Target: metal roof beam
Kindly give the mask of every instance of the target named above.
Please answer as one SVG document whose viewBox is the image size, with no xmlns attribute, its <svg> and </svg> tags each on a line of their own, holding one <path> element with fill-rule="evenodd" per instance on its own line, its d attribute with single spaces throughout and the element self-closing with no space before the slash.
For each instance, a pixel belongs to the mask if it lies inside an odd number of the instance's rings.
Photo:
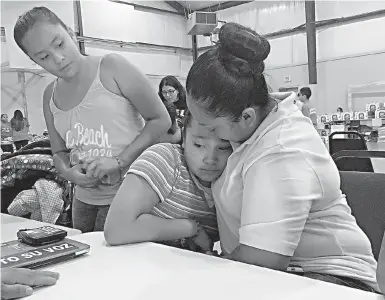
<svg viewBox="0 0 385 300">
<path fill-rule="evenodd" d="M 249 3 L 255 1 L 227 1 L 225 2 L 216 4 L 205 8 L 199 9 L 196 11 L 210 12 L 214 12 L 226 9 L 237 6 Z"/>
<path fill-rule="evenodd" d="M 165 13 L 177 15 L 185 17 L 184 16 L 186 15 L 183 13 L 177 12 L 153 7 L 139 4 L 136 3 L 123 1 L 119 0 L 109 0 L 109 1 L 117 3 L 126 5 L 130 5 L 134 7 L 134 9 L 151 11 L 155 13 L 155 12 L 160 13 Z"/>
<path fill-rule="evenodd" d="M 181 14 L 186 15 L 186 12 L 185 7 L 178 2 L 176 1 L 163 1 L 172 8 L 174 9 Z"/>
<path fill-rule="evenodd" d="M 381 10 L 373 11 L 368 13 L 364 13 L 356 15 L 345 17 L 316 21 L 315 24 L 317 30 L 345 25 L 362 21 L 385 17 L 385 10 L 383 9 Z M 306 33 L 306 24 L 302 24 L 294 28 L 281 30 L 279 31 L 269 33 L 262 35 L 266 38 L 270 39 L 283 37 L 302 33 Z M 204 47 L 198 48 L 198 51 L 204 51 L 213 47 L 211 46 Z"/>
</svg>

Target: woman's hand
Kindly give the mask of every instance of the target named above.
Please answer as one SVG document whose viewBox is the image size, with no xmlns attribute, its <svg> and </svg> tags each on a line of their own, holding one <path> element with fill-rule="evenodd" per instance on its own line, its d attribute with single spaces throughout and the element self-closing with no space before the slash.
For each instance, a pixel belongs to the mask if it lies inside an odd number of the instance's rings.
<svg viewBox="0 0 385 300">
<path fill-rule="evenodd" d="M 108 157 L 92 157 L 94 158 L 89 158 L 85 159 L 82 166 L 86 170 L 86 174 L 87 178 L 96 178 L 101 180 L 102 178 L 108 174 L 113 172 L 119 170 L 120 166 L 117 159 L 116 158 Z"/>
<path fill-rule="evenodd" d="M 82 166 L 82 165 L 79 164 L 72 167 L 66 171 L 65 179 L 66 178 L 67 179 L 76 185 L 86 188 L 97 186 L 100 182 L 99 178 L 88 178 L 85 173 L 85 171 Z"/>
<path fill-rule="evenodd" d="M 28 296 L 33 293 L 33 287 L 38 286 L 50 286 L 56 284 L 60 274 L 56 273 L 47 271 L 38 271 L 20 268 L 6 268 L 1 270 L 1 299 L 14 299 Z"/>
</svg>

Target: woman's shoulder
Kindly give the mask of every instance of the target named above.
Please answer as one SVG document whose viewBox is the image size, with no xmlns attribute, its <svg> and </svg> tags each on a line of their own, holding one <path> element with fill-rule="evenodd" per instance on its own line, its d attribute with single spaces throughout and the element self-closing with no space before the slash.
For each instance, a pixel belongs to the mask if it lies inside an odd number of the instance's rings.
<svg viewBox="0 0 385 300">
<path fill-rule="evenodd" d="M 246 164 L 251 164 L 258 160 L 270 160 L 274 157 L 272 161 L 278 165 L 287 163 L 294 168 L 297 162 L 307 162 L 307 164 L 314 165 L 325 162 L 330 163 L 330 156 L 318 133 L 314 129 L 313 125 L 309 123 L 307 119 L 304 119 L 304 122 L 300 122 L 296 119 L 285 118 L 275 126 L 273 126 L 261 136 L 256 137 L 255 141 L 250 143 L 247 150 L 243 153 L 242 158 Z"/>
</svg>

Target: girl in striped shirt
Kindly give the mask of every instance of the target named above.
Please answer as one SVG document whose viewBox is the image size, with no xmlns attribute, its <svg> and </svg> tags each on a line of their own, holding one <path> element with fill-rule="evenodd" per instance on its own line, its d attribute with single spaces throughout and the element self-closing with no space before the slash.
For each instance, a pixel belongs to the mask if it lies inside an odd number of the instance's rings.
<svg viewBox="0 0 385 300">
<path fill-rule="evenodd" d="M 197 123 L 187 111 L 184 123 L 183 146 L 172 144 L 157 144 L 147 149 L 131 166 L 120 188 L 113 201 L 106 221 L 104 233 L 107 243 L 111 245 L 117 245 L 151 241 L 160 242 L 187 240 L 189 245 L 197 246 L 195 250 L 207 253 L 213 251 L 213 242 L 218 240 L 218 231 L 214 204 L 211 193 L 211 182 L 217 179 L 225 168 L 228 158 L 232 151 L 230 143 L 220 139 L 211 131 Z"/>
</svg>

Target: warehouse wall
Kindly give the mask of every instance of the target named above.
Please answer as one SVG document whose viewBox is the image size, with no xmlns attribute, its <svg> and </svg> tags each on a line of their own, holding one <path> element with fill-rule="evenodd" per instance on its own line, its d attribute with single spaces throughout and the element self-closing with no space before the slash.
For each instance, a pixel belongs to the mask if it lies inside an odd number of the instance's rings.
<svg viewBox="0 0 385 300">
<path fill-rule="evenodd" d="M 316 109 L 321 113 L 327 113 L 334 112 L 339 105 L 347 110 L 347 101 L 348 85 L 363 84 L 385 80 L 385 68 L 381 67 L 385 60 L 385 29 L 385 17 L 324 29 L 317 31 L 317 57 L 318 79 L 317 92 L 313 100 Z M 221 11 L 218 16 L 219 20 L 237 22 L 250 27 L 262 34 L 270 33 L 284 29 L 293 28 L 305 23 L 304 1 L 258 1 Z M 266 62 L 266 71 L 269 83 L 276 90 L 281 87 L 303 86 L 308 84 L 306 35 L 303 33 L 280 38 L 270 39 L 271 52 Z M 316 3 L 316 20 L 320 20 L 343 17 L 384 9 L 385 9 L 385 1 L 323 1 Z M 209 45 L 208 39 L 200 37 L 198 41 L 199 47 Z"/>
<path fill-rule="evenodd" d="M 191 40 L 186 34 L 185 19 L 181 16 L 171 14 L 146 10 L 135 10 L 133 6 L 119 4 L 104 0 L 96 1 L 81 1 L 84 36 L 129 42 L 165 45 L 191 49 Z M 142 46 L 121 47 L 104 44 L 86 43 L 86 53 L 90 55 L 102 55 L 113 52 L 121 54 L 133 63 L 147 75 L 152 85 L 156 90 L 161 79 L 167 75 L 173 75 L 177 77 L 184 83 L 188 70 L 192 63 L 192 57 L 190 53 L 182 50 L 167 50 Z M 35 6 L 46 6 L 52 10 L 68 25 L 74 28 L 73 1 L 1 1 L 2 15 L 1 24 L 6 30 L 6 42 L 3 37 L 1 48 L 2 56 L 2 65 L 9 63 L 10 67 L 23 67 L 34 71 L 42 70 L 32 62 L 18 49 L 13 40 L 12 31 L 14 22 L 21 13 Z M 44 120 L 42 116 L 42 97 L 45 86 L 55 78 L 48 74 L 34 75 L 26 72 L 26 81 L 31 80 L 26 87 L 27 99 L 31 132 L 40 133 L 45 129 Z M 12 116 L 15 109 L 24 109 L 17 72 L 8 69 L 2 69 L 1 112 Z M 173 11 L 165 2 L 154 1 L 135 1 L 139 4 Z"/>
<path fill-rule="evenodd" d="M 385 31 L 380 29 L 385 28 L 385 17 L 361 22 L 319 30 L 317 34 L 318 86 L 313 101 L 316 108 L 320 113 L 334 112 L 338 105 L 347 110 L 347 85 L 358 85 L 385 80 L 385 68 L 380 67 L 385 60 Z M 165 13 L 156 13 L 145 10 L 136 10 L 131 6 L 114 3 L 104 0 L 96 2 L 81 1 L 83 15 L 84 35 L 94 37 L 141 43 L 170 45 L 185 48 L 191 47 L 191 37 L 186 35 L 185 21 L 182 17 Z M 252 27 L 262 34 L 298 26 L 305 22 L 304 5 L 302 1 L 258 1 L 221 11 L 218 20 L 233 21 Z M 123 47 L 86 43 L 86 53 L 99 56 L 110 52 L 118 52 L 126 57 L 146 73 L 155 89 L 163 76 L 170 74 L 177 76 L 184 83 L 188 71 L 192 63 L 191 55 L 182 50 L 162 50 L 141 46 Z M 267 79 L 275 91 L 281 87 L 302 86 L 308 84 L 306 38 L 304 33 L 270 40 L 272 51 L 266 62 Z M 316 16 L 318 20 L 348 16 L 385 8 L 385 1 L 324 1 L 316 3 Z M 56 11 L 63 20 L 73 27 L 74 21 L 72 1 L 41 1 L 11 2 L 2 1 L 2 26 L 7 26 L 11 19 L 36 4 L 45 5 Z M 40 133 L 45 127 L 41 114 L 41 98 L 44 87 L 52 78 L 47 75 L 36 78 L 27 88 L 27 96 L 30 112 L 30 121 L 34 132 Z M 20 87 L 16 73 L 2 72 L 2 111 L 11 114 L 15 108 L 23 108 L 19 93 Z M 172 10 L 166 3 L 156 1 L 136 1 L 141 4 Z M 26 58 L 19 56 L 10 60 L 15 64 L 20 63 L 35 68 Z M 2 41 L 2 64 L 9 60 L 7 51 L 10 46 Z M 210 44 L 206 38 L 198 37 L 198 47 Z"/>
</svg>

